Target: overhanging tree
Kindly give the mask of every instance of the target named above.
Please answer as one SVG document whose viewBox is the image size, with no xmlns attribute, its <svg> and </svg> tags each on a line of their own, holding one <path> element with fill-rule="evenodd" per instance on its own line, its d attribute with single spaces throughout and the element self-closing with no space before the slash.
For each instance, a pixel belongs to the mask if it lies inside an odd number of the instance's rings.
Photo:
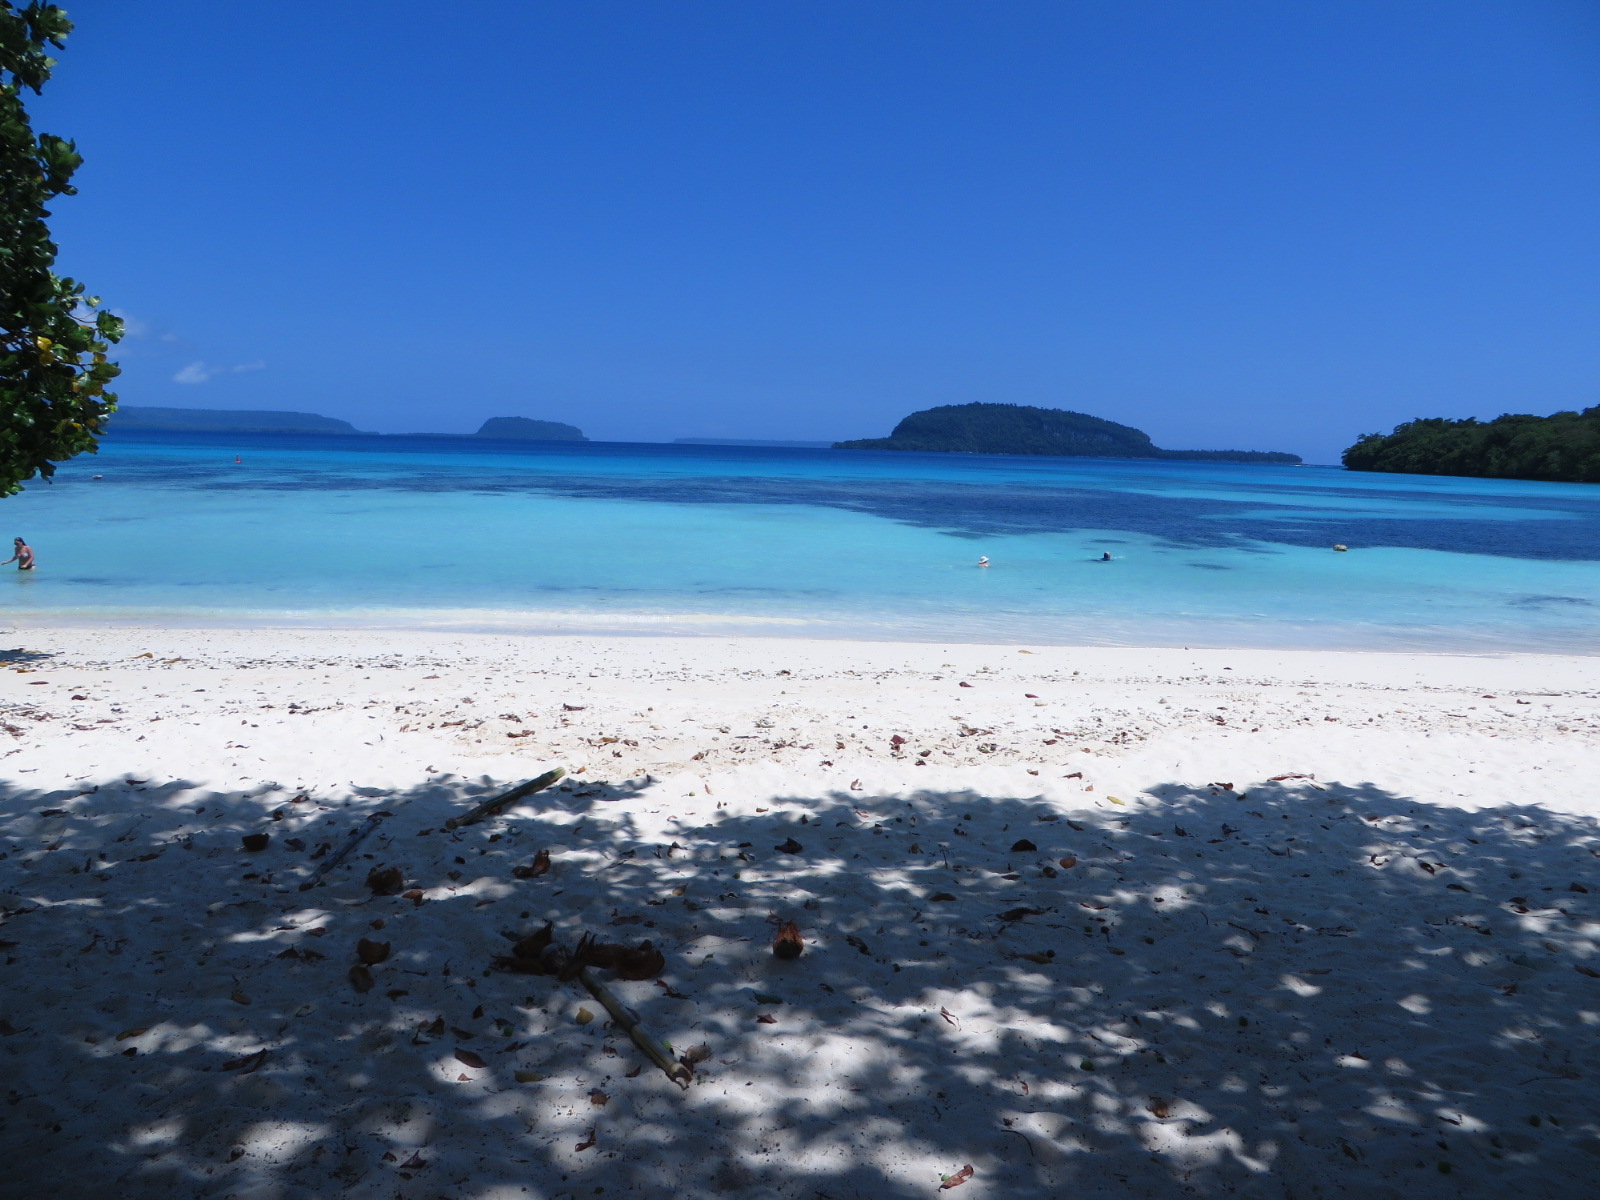
<svg viewBox="0 0 1600 1200">
<path fill-rule="evenodd" d="M 0 496 L 13 494 L 32 476 L 51 477 L 56 462 L 95 449 L 105 419 L 115 408 L 116 397 L 105 388 L 121 369 L 107 357 L 111 345 L 122 337 L 122 322 L 75 280 L 54 273 L 57 250 L 47 226 L 47 203 L 57 196 L 75 194 L 70 180 L 82 161 L 73 142 L 48 134 L 35 134 L 22 100 L 26 91 L 38 95 L 56 63 L 47 50 L 61 48 L 72 26 L 61 7 L 35 2 L 22 7 L 0 0 Z"/>
</svg>

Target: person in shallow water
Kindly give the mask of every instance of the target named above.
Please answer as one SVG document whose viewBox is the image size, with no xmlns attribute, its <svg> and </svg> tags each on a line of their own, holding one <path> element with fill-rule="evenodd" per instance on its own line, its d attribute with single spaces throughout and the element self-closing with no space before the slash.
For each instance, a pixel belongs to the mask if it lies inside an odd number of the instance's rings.
<svg viewBox="0 0 1600 1200">
<path fill-rule="evenodd" d="M 1100 561 L 1105 561 L 1107 562 L 1112 561 L 1112 554 L 1108 551 L 1102 554 Z"/>
<path fill-rule="evenodd" d="M 990 561 L 987 556 L 980 556 L 976 566 L 986 568 L 990 566 Z"/>
<path fill-rule="evenodd" d="M 19 570 L 31 570 L 35 568 L 34 552 L 21 537 L 15 537 L 14 542 L 15 551 L 13 557 L 0 564 L 0 566 L 7 565 L 12 562 L 17 562 Z"/>
</svg>

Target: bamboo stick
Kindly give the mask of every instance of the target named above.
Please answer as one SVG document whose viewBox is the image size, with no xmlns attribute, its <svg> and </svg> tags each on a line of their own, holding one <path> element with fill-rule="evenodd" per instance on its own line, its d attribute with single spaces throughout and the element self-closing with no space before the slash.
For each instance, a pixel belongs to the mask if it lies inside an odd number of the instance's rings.
<svg viewBox="0 0 1600 1200">
<path fill-rule="evenodd" d="M 563 767 L 557 767 L 532 780 L 489 800 L 485 801 L 463 815 L 449 819 L 444 824 L 445 829 L 452 830 L 475 823 L 485 817 L 491 815 L 514 802 L 550 786 L 565 776 L 566 772 Z"/>
<path fill-rule="evenodd" d="M 665 1046 L 646 1030 L 637 1014 L 627 1007 L 603 984 L 593 979 L 586 968 L 580 970 L 577 977 L 594 997 L 607 1009 L 614 1022 L 625 1029 L 635 1044 L 680 1088 L 687 1090 L 692 1076 L 690 1069 L 674 1059 Z"/>
<path fill-rule="evenodd" d="M 368 817 L 361 827 L 351 833 L 344 844 L 336 851 L 322 862 L 310 878 L 298 885 L 300 891 L 309 890 L 318 884 L 326 874 L 348 857 L 358 844 L 377 828 L 386 814 L 375 814 Z"/>
</svg>

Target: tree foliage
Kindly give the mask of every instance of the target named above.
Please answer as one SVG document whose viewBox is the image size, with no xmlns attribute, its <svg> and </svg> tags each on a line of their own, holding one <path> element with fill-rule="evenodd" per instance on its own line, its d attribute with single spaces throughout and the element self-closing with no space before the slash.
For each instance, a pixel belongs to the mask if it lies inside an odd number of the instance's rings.
<svg viewBox="0 0 1600 1200">
<path fill-rule="evenodd" d="M 911 414 L 900 422 L 888 438 L 855 440 L 837 443 L 834 448 L 1104 457 L 1214 461 L 1299 463 L 1299 457 L 1288 453 L 1251 451 L 1174 451 L 1157 448 L 1144 431 L 1083 413 L 1015 404 L 979 403 L 936 407 Z"/>
<path fill-rule="evenodd" d="M 34 3 L 22 7 L 0 0 L 0 495 L 13 494 L 28 477 L 53 475 L 55 462 L 95 448 L 105 418 L 115 407 L 115 395 L 105 389 L 120 369 L 106 357 L 111 344 L 121 339 L 122 322 L 86 293 L 84 285 L 54 272 L 57 248 L 46 224 L 51 199 L 76 192 L 70 180 L 82 161 L 73 142 L 48 134 L 35 134 L 23 102 L 25 92 L 39 93 L 56 63 L 47 50 L 61 48 L 72 25 L 58 5 Z"/>
<path fill-rule="evenodd" d="M 1343 453 L 1343 464 L 1351 470 L 1585 482 L 1600 482 L 1600 405 L 1579 412 L 1561 411 L 1547 417 L 1509 413 L 1489 422 L 1436 418 L 1415 420 L 1397 427 L 1391 434 L 1366 434 Z"/>
</svg>

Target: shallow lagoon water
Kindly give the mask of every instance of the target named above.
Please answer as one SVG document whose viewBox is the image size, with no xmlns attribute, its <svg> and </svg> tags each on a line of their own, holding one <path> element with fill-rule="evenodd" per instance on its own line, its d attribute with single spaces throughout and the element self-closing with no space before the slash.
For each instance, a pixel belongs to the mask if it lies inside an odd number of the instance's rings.
<svg viewBox="0 0 1600 1200">
<path fill-rule="evenodd" d="M 506 443 L 479 439 L 124 434 L 4 504 L 13 525 L 38 551 L 41 570 L 1 578 L 0 603 L 19 619 L 250 624 L 374 624 L 516 631 L 722 633 L 1083 644 L 1222 645 L 1600 652 L 1600 488 L 1586 485 L 1353 474 L 1327 468 L 626 444 Z"/>
</svg>

